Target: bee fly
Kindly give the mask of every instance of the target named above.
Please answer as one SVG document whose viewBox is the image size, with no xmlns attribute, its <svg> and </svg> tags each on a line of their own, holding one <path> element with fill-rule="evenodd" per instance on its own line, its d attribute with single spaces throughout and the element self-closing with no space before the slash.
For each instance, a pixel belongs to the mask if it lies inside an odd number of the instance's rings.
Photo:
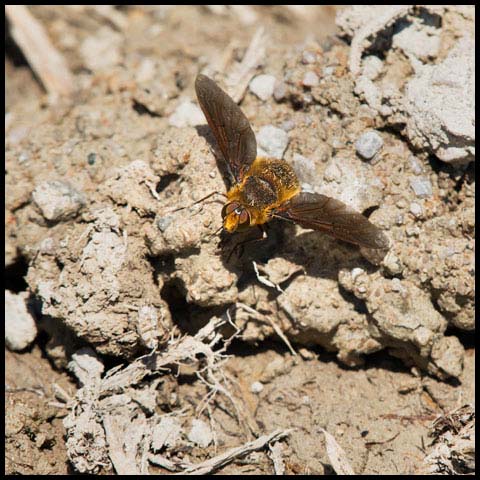
<svg viewBox="0 0 480 480">
<path fill-rule="evenodd" d="M 196 77 L 195 88 L 199 103 L 222 152 L 233 181 L 231 187 L 226 194 L 227 200 L 222 210 L 223 229 L 230 233 L 247 230 L 250 226 L 260 226 L 265 237 L 264 224 L 274 217 L 292 221 L 303 227 L 324 232 L 344 241 L 371 248 L 380 249 L 387 248 L 389 243 L 385 234 L 360 213 L 336 199 L 317 193 L 302 192 L 296 175 L 291 166 L 283 160 L 257 157 L 256 139 L 248 120 L 239 107 L 215 82 L 206 76 L 201 74 Z"/>
</svg>

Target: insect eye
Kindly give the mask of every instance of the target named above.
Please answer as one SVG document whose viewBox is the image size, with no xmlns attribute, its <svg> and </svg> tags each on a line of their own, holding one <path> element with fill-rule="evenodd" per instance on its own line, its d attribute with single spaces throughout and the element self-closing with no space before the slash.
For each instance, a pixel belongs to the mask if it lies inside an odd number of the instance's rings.
<svg viewBox="0 0 480 480">
<path fill-rule="evenodd" d="M 222 216 L 223 218 L 228 215 L 235 211 L 239 208 L 239 204 L 237 202 L 233 202 L 224 206 L 222 210 Z"/>
<path fill-rule="evenodd" d="M 250 223 L 250 216 L 249 212 L 245 209 L 241 209 L 241 213 L 237 214 L 239 215 L 239 224 L 242 224 L 247 222 Z M 235 212 L 236 214 L 239 209 L 236 209 Z"/>
</svg>

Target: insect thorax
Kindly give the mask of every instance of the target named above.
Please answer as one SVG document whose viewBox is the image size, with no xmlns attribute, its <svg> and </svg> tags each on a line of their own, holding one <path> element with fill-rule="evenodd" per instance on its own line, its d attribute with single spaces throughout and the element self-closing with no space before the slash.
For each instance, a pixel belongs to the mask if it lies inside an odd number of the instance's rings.
<svg viewBox="0 0 480 480">
<path fill-rule="evenodd" d="M 257 158 L 246 173 L 242 183 L 234 186 L 227 194 L 229 201 L 238 201 L 243 205 L 248 208 L 252 215 L 252 224 L 261 224 L 268 220 L 270 211 L 290 199 L 300 191 L 300 186 L 297 178 L 292 168 L 285 161 L 263 158 Z"/>
</svg>

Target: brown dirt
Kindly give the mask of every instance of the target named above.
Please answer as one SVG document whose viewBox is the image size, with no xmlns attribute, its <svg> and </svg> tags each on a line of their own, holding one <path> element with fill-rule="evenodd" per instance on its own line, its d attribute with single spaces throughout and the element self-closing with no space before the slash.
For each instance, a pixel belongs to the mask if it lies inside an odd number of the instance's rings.
<svg viewBox="0 0 480 480">
<path fill-rule="evenodd" d="M 29 292 L 44 304 L 35 317 L 41 333 L 31 348 L 19 353 L 6 351 L 6 474 L 62 474 L 75 472 L 67 454 L 66 437 L 71 434 L 61 422 L 68 412 L 53 390 L 56 383 L 73 399 L 81 385 L 66 371 L 73 352 L 87 344 L 95 348 L 107 369 L 149 352 L 149 335 L 132 315 L 146 305 L 159 313 L 158 348 L 164 348 L 170 336 L 194 331 L 238 302 L 276 321 L 301 355 L 293 356 L 268 323 L 238 311 L 235 319 L 244 339 L 234 341 L 222 371 L 233 396 L 241 406 L 241 418 L 235 415 L 228 399 L 220 393 L 201 416 L 216 431 L 217 443 L 206 448 L 182 444 L 174 456 L 196 463 L 278 428 L 296 430 L 282 443 L 286 474 L 332 474 L 321 428 L 335 436 L 356 474 L 416 474 L 428 451 L 430 426 L 437 415 L 474 401 L 474 353 L 471 328 L 473 311 L 472 222 L 474 181 L 471 167 L 458 170 L 420 152 L 418 158 L 435 191 L 431 198 L 421 202 L 423 218 L 417 220 L 408 211 L 415 198 L 408 184 L 411 177 L 410 147 L 398 131 L 362 109 L 347 71 L 348 46 L 335 37 L 335 7 L 317 8 L 307 17 L 282 7 L 255 7 L 256 23 L 247 27 L 230 11 L 221 16 L 203 7 L 185 6 L 168 9 L 119 8 L 128 25 L 120 31 L 100 15 L 64 7 L 31 7 L 84 88 L 72 101 L 52 105 L 12 43 L 6 53 L 7 107 L 13 125 L 7 132 L 6 256 L 8 289 Z M 246 251 L 246 258 L 229 265 L 205 236 L 218 229 L 221 205 L 213 203 L 197 212 L 182 211 L 161 234 L 157 227 L 167 211 L 224 186 L 203 127 L 174 128 L 167 123 L 182 96 L 193 99 L 193 80 L 200 69 L 230 51 L 224 68 L 241 58 L 259 24 L 269 33 L 269 43 L 261 71 L 288 79 L 288 99 L 264 103 L 248 92 L 241 106 L 257 132 L 262 125 L 292 123 L 285 159 L 295 165 L 297 153 L 315 160 L 314 170 L 303 182 L 335 172 L 332 156 L 351 162 L 351 171 L 330 188 L 339 195 L 353 176 L 369 187 L 352 198 L 359 210 L 381 205 L 370 218 L 389 230 L 395 262 L 367 262 L 367 255 L 330 239 L 304 232 L 295 236 L 293 227 L 273 225 L 271 244 Z M 186 429 L 209 390 L 188 367 L 177 376 L 175 367 L 155 389 L 155 415 L 182 411 L 182 422 Z M 407 317 L 408 309 L 439 321 L 428 332 L 440 341 L 454 336 L 461 353 L 437 362 L 407 335 L 401 338 L 382 328 L 382 313 Z M 45 219 L 31 196 L 40 183 L 68 178 L 85 197 L 76 217 L 67 216 L 58 222 Z M 334 69 L 333 79 L 306 92 L 299 84 L 309 66 L 301 61 L 303 50 L 321 52 L 324 63 Z M 385 143 L 377 162 L 367 166 L 355 156 L 353 143 L 369 127 L 380 130 Z M 272 474 L 272 462 L 265 452 L 254 452 L 220 469 L 219 474 Z M 366 314 L 374 300 L 362 294 L 351 275 L 353 268 L 362 268 L 367 287 L 384 289 L 391 305 L 375 307 L 376 314 Z M 93 36 L 121 58 L 111 64 L 86 51 L 85 42 Z M 286 290 L 281 295 L 255 280 L 251 259 L 262 265 L 266 276 Z M 155 75 L 140 86 L 137 76 L 145 56 L 156 60 Z M 407 300 L 389 286 L 395 277 L 415 300 Z M 286 312 L 291 304 L 297 317 L 293 323 Z M 260 393 L 251 393 L 255 381 L 264 385 Z M 112 465 L 106 465 L 99 472 L 112 474 Z M 406 70 L 400 67 L 389 75 L 404 75 Z M 448 249 L 458 254 L 444 261 Z M 165 469 L 151 467 L 150 472 L 166 473 Z"/>
</svg>

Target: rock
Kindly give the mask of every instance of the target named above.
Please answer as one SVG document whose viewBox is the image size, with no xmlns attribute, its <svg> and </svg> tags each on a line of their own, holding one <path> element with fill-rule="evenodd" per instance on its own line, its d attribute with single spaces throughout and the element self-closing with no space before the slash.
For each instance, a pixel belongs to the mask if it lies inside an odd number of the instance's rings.
<svg viewBox="0 0 480 480">
<path fill-rule="evenodd" d="M 410 155 L 409 158 L 411 168 L 412 172 L 416 175 L 421 175 L 424 171 L 422 164 L 419 159 L 417 159 L 414 155 Z"/>
<path fill-rule="evenodd" d="M 357 157 L 349 154 L 345 151 L 336 155 L 328 161 L 325 168 L 322 182 L 318 176 L 309 182 L 302 177 L 302 180 L 311 184 L 316 192 L 333 197 L 345 203 L 361 213 L 368 208 L 379 205 L 382 199 L 382 188 L 380 180 L 374 173 L 371 167 Z"/>
<path fill-rule="evenodd" d="M 410 213 L 412 213 L 416 218 L 420 218 L 422 216 L 423 212 L 422 206 L 420 204 L 413 202 L 410 205 Z"/>
<path fill-rule="evenodd" d="M 437 56 L 440 48 L 440 29 L 425 24 L 421 24 L 416 20 L 409 26 L 393 36 L 392 41 L 392 45 L 394 48 L 398 48 L 408 55 L 412 55 L 419 59 L 419 60 L 426 61 Z"/>
<path fill-rule="evenodd" d="M 319 82 L 319 78 L 317 74 L 313 71 L 309 71 L 305 73 L 305 74 L 302 81 L 303 86 L 311 88 L 312 87 L 318 86 Z"/>
<path fill-rule="evenodd" d="M 434 363 L 438 367 L 449 376 L 458 378 L 462 372 L 463 368 L 464 349 L 457 337 L 451 336 L 446 337 L 442 337 L 439 341 L 435 343 L 432 349 L 431 356 Z"/>
<path fill-rule="evenodd" d="M 192 426 L 187 436 L 189 441 L 196 444 L 202 448 L 206 448 L 213 440 L 213 436 L 210 427 L 203 421 L 195 418 L 192 422 Z"/>
<path fill-rule="evenodd" d="M 251 392 L 257 394 L 263 391 L 264 387 L 262 383 L 258 381 L 251 383 L 250 390 Z"/>
<path fill-rule="evenodd" d="M 45 219 L 52 221 L 63 221 L 74 217 L 87 202 L 83 194 L 75 189 L 67 182 L 56 180 L 44 182 L 37 186 L 32 193 L 32 197 L 34 202 L 40 210 Z"/>
<path fill-rule="evenodd" d="M 169 125 L 179 128 L 190 126 L 202 125 L 207 123 L 202 111 L 197 105 L 192 102 L 187 100 L 180 103 L 175 110 L 169 117 Z"/>
<path fill-rule="evenodd" d="M 383 139 L 376 131 L 370 131 L 366 132 L 359 137 L 355 143 L 355 147 L 358 154 L 363 158 L 369 160 L 373 158 L 376 155 L 383 145 Z"/>
<path fill-rule="evenodd" d="M 288 134 L 283 130 L 272 125 L 268 125 L 261 128 L 257 136 L 258 154 L 260 156 L 282 159 L 289 142 Z"/>
<path fill-rule="evenodd" d="M 378 77 L 381 72 L 383 68 L 383 63 L 381 59 L 375 55 L 369 55 L 364 58 L 363 63 L 362 75 L 370 80 L 374 80 Z"/>
<path fill-rule="evenodd" d="M 143 345 L 152 350 L 158 346 L 158 334 L 161 330 L 159 328 L 159 322 L 157 310 L 154 307 L 145 305 L 139 308 L 136 320 L 136 326 L 137 332 Z"/>
<path fill-rule="evenodd" d="M 8 348 L 15 351 L 22 350 L 30 345 L 35 339 L 37 332 L 35 321 L 31 314 L 28 310 L 26 302 L 27 294 L 26 292 L 15 294 L 8 290 L 5 290 L 5 341 Z"/>
<path fill-rule="evenodd" d="M 442 63 L 435 65 L 425 65 L 417 66 L 415 76 L 407 85 L 405 91 L 406 133 L 413 145 L 419 148 L 426 149 L 434 154 L 440 159 L 448 163 L 467 163 L 474 159 L 475 143 L 475 43 L 472 37 L 464 37 L 457 44 Z"/>
<path fill-rule="evenodd" d="M 157 423 L 153 429 L 152 438 L 152 449 L 155 451 L 159 451 L 164 447 L 174 447 L 181 441 L 182 428 L 178 420 L 172 416 L 163 416 L 158 424 Z"/>
<path fill-rule="evenodd" d="M 416 177 L 410 177 L 409 182 L 410 180 L 410 185 L 414 192 L 415 192 L 416 196 L 421 198 L 428 197 L 432 195 L 432 186 L 430 181 L 428 177 L 422 176 Z"/>
<path fill-rule="evenodd" d="M 305 50 L 302 54 L 302 63 L 305 64 L 312 64 L 317 62 L 317 57 L 316 53 L 313 52 L 308 50 Z"/>
<path fill-rule="evenodd" d="M 82 386 L 91 384 L 99 381 L 104 370 L 104 366 L 92 348 L 88 347 L 83 347 L 72 355 L 72 360 L 68 363 L 68 368 L 77 378 Z"/>
<path fill-rule="evenodd" d="M 93 71 L 104 70 L 120 63 L 121 57 L 121 44 L 124 38 L 124 36 L 108 27 L 102 27 L 93 35 L 87 36 L 80 47 L 80 55 L 82 56 L 86 66 Z"/>
<path fill-rule="evenodd" d="M 265 101 L 272 97 L 276 81 L 275 77 L 271 75 L 262 74 L 257 76 L 250 81 L 249 87 L 250 91 L 263 101 Z"/>
<path fill-rule="evenodd" d="M 279 83 L 278 80 L 275 84 L 273 93 L 274 99 L 278 102 L 282 101 L 286 97 L 287 93 L 287 86 L 284 82 L 280 81 Z"/>
</svg>

